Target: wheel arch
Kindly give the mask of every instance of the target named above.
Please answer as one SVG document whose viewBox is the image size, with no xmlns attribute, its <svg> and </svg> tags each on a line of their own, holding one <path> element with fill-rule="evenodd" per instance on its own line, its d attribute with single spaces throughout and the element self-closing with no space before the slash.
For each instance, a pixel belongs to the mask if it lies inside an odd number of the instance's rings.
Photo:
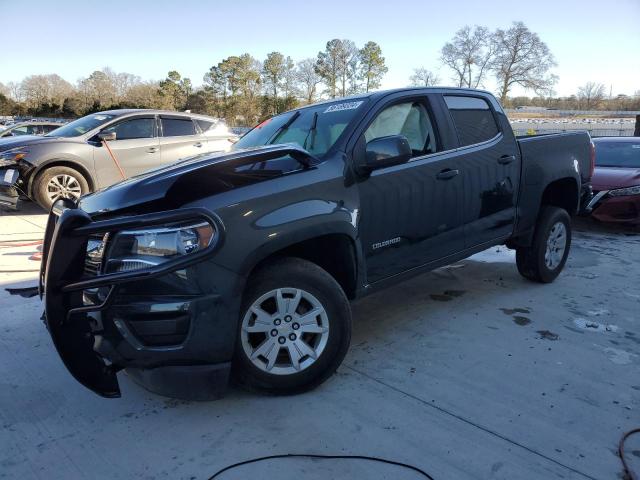
<svg viewBox="0 0 640 480">
<path fill-rule="evenodd" d="M 575 178 L 571 177 L 564 177 L 550 182 L 545 188 L 541 197 L 539 210 L 541 211 L 544 206 L 555 206 L 565 209 L 571 216 L 576 214 L 578 210 L 580 202 L 580 192 L 578 184 Z"/>
<path fill-rule="evenodd" d="M 525 193 L 519 200 L 520 217 L 516 227 L 516 234 L 506 242 L 509 248 L 526 247 L 531 245 L 538 221 L 545 206 L 555 206 L 565 209 L 571 217 L 577 213 L 580 203 L 580 188 L 576 177 L 567 175 L 554 178 L 545 184 L 543 182 L 530 184 L 524 183 Z"/>
<path fill-rule="evenodd" d="M 91 191 L 95 191 L 96 183 L 93 177 L 86 167 L 79 163 L 72 160 L 64 159 L 52 159 L 38 166 L 29 178 L 28 187 L 28 196 L 33 198 L 33 189 L 36 182 L 35 181 L 43 172 L 49 168 L 60 166 L 71 168 L 78 171 L 86 179 Z"/>
<path fill-rule="evenodd" d="M 356 298 L 359 271 L 359 258 L 357 243 L 352 235 L 344 231 L 334 231 L 325 233 L 310 233 L 292 238 L 288 241 L 281 241 L 268 246 L 263 245 L 260 249 L 248 258 L 243 267 L 243 276 L 248 279 L 252 274 L 272 261 L 284 257 L 293 257 L 305 259 L 319 266 L 329 273 L 341 287 L 349 299 Z"/>
</svg>

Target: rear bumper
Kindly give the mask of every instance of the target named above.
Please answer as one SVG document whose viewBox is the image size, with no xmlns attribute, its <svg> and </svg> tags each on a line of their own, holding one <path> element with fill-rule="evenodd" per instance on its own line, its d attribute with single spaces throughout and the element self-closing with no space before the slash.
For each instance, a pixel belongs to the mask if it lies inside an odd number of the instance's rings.
<svg viewBox="0 0 640 480">
<path fill-rule="evenodd" d="M 76 380 L 99 395 L 112 398 L 121 396 L 116 373 L 125 368 L 132 378 L 149 390 L 165 395 L 189 399 L 206 399 L 220 397 L 227 383 L 237 324 L 237 307 L 233 290 L 239 279 L 232 273 L 214 264 L 210 258 L 217 245 L 193 255 L 190 260 L 148 270 L 89 276 L 85 273 L 86 248 L 89 235 L 138 226 L 158 225 L 186 218 L 203 218 L 215 224 L 220 221 L 206 212 L 195 209 L 93 222 L 89 215 L 66 200 L 55 203 L 46 228 L 40 283 L 40 291 L 45 300 L 46 324 L 55 346 L 64 364 Z"/>
</svg>

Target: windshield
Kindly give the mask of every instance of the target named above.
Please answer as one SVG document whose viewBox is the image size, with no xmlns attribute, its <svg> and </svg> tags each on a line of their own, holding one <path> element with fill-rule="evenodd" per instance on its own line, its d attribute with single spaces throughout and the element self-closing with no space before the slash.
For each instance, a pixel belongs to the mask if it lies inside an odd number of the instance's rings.
<svg viewBox="0 0 640 480">
<path fill-rule="evenodd" d="M 276 144 L 292 143 L 304 148 L 310 153 L 317 156 L 322 156 L 334 145 L 359 108 L 364 104 L 364 99 L 351 100 L 319 105 L 285 113 L 271 118 L 263 122 L 250 131 L 234 144 L 233 149 L 237 149 Z"/>
<path fill-rule="evenodd" d="M 101 114 L 93 114 L 81 118 L 65 125 L 52 131 L 44 136 L 51 137 L 74 137 L 82 135 L 107 122 L 115 117 L 115 115 Z"/>
<path fill-rule="evenodd" d="M 640 168 L 640 140 L 637 142 L 630 141 L 620 142 L 612 142 L 600 141 L 594 142 L 596 150 L 596 156 L 595 160 L 597 166 L 610 167 Z"/>
</svg>

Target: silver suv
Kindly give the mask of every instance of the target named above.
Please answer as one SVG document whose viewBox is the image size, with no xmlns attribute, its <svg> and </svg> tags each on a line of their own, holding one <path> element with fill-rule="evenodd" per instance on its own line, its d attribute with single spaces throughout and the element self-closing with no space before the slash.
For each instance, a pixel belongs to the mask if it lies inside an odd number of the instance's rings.
<svg viewBox="0 0 640 480">
<path fill-rule="evenodd" d="M 148 170 L 199 154 L 227 150 L 237 138 L 221 120 L 201 115 L 152 110 L 131 109 L 106 111 L 88 115 L 61 127 L 44 136 L 23 136 L 0 139 L 0 204 L 15 206 L 21 193 L 25 194 L 47 209 L 58 199 L 63 197 L 76 199 L 85 194 L 105 187 Z"/>
</svg>

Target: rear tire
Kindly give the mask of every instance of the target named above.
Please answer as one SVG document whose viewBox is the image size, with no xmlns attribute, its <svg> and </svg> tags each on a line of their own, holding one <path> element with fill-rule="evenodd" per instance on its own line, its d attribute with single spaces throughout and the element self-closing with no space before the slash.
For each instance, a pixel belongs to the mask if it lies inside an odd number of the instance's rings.
<svg viewBox="0 0 640 480">
<path fill-rule="evenodd" d="M 46 169 L 38 174 L 34 181 L 33 190 L 33 196 L 37 203 L 47 210 L 50 210 L 53 203 L 60 198 L 70 198 L 75 201 L 90 191 L 89 185 L 85 177 L 79 172 L 73 168 L 62 166 L 55 166 Z"/>
<path fill-rule="evenodd" d="M 571 223 L 569 214 L 562 208 L 550 206 L 544 206 L 536 226 L 533 241 L 531 247 L 517 247 L 516 252 L 516 262 L 519 273 L 524 277 L 530 280 L 542 283 L 552 283 L 562 270 L 566 262 L 569 253 L 571 242 Z"/>
<path fill-rule="evenodd" d="M 245 388 L 278 395 L 296 394 L 315 388 L 333 374 L 341 363 L 348 349 L 351 335 L 351 311 L 347 297 L 335 279 L 316 264 L 299 258 L 283 258 L 270 263 L 250 277 L 243 299 L 232 371 L 233 380 Z"/>
</svg>

